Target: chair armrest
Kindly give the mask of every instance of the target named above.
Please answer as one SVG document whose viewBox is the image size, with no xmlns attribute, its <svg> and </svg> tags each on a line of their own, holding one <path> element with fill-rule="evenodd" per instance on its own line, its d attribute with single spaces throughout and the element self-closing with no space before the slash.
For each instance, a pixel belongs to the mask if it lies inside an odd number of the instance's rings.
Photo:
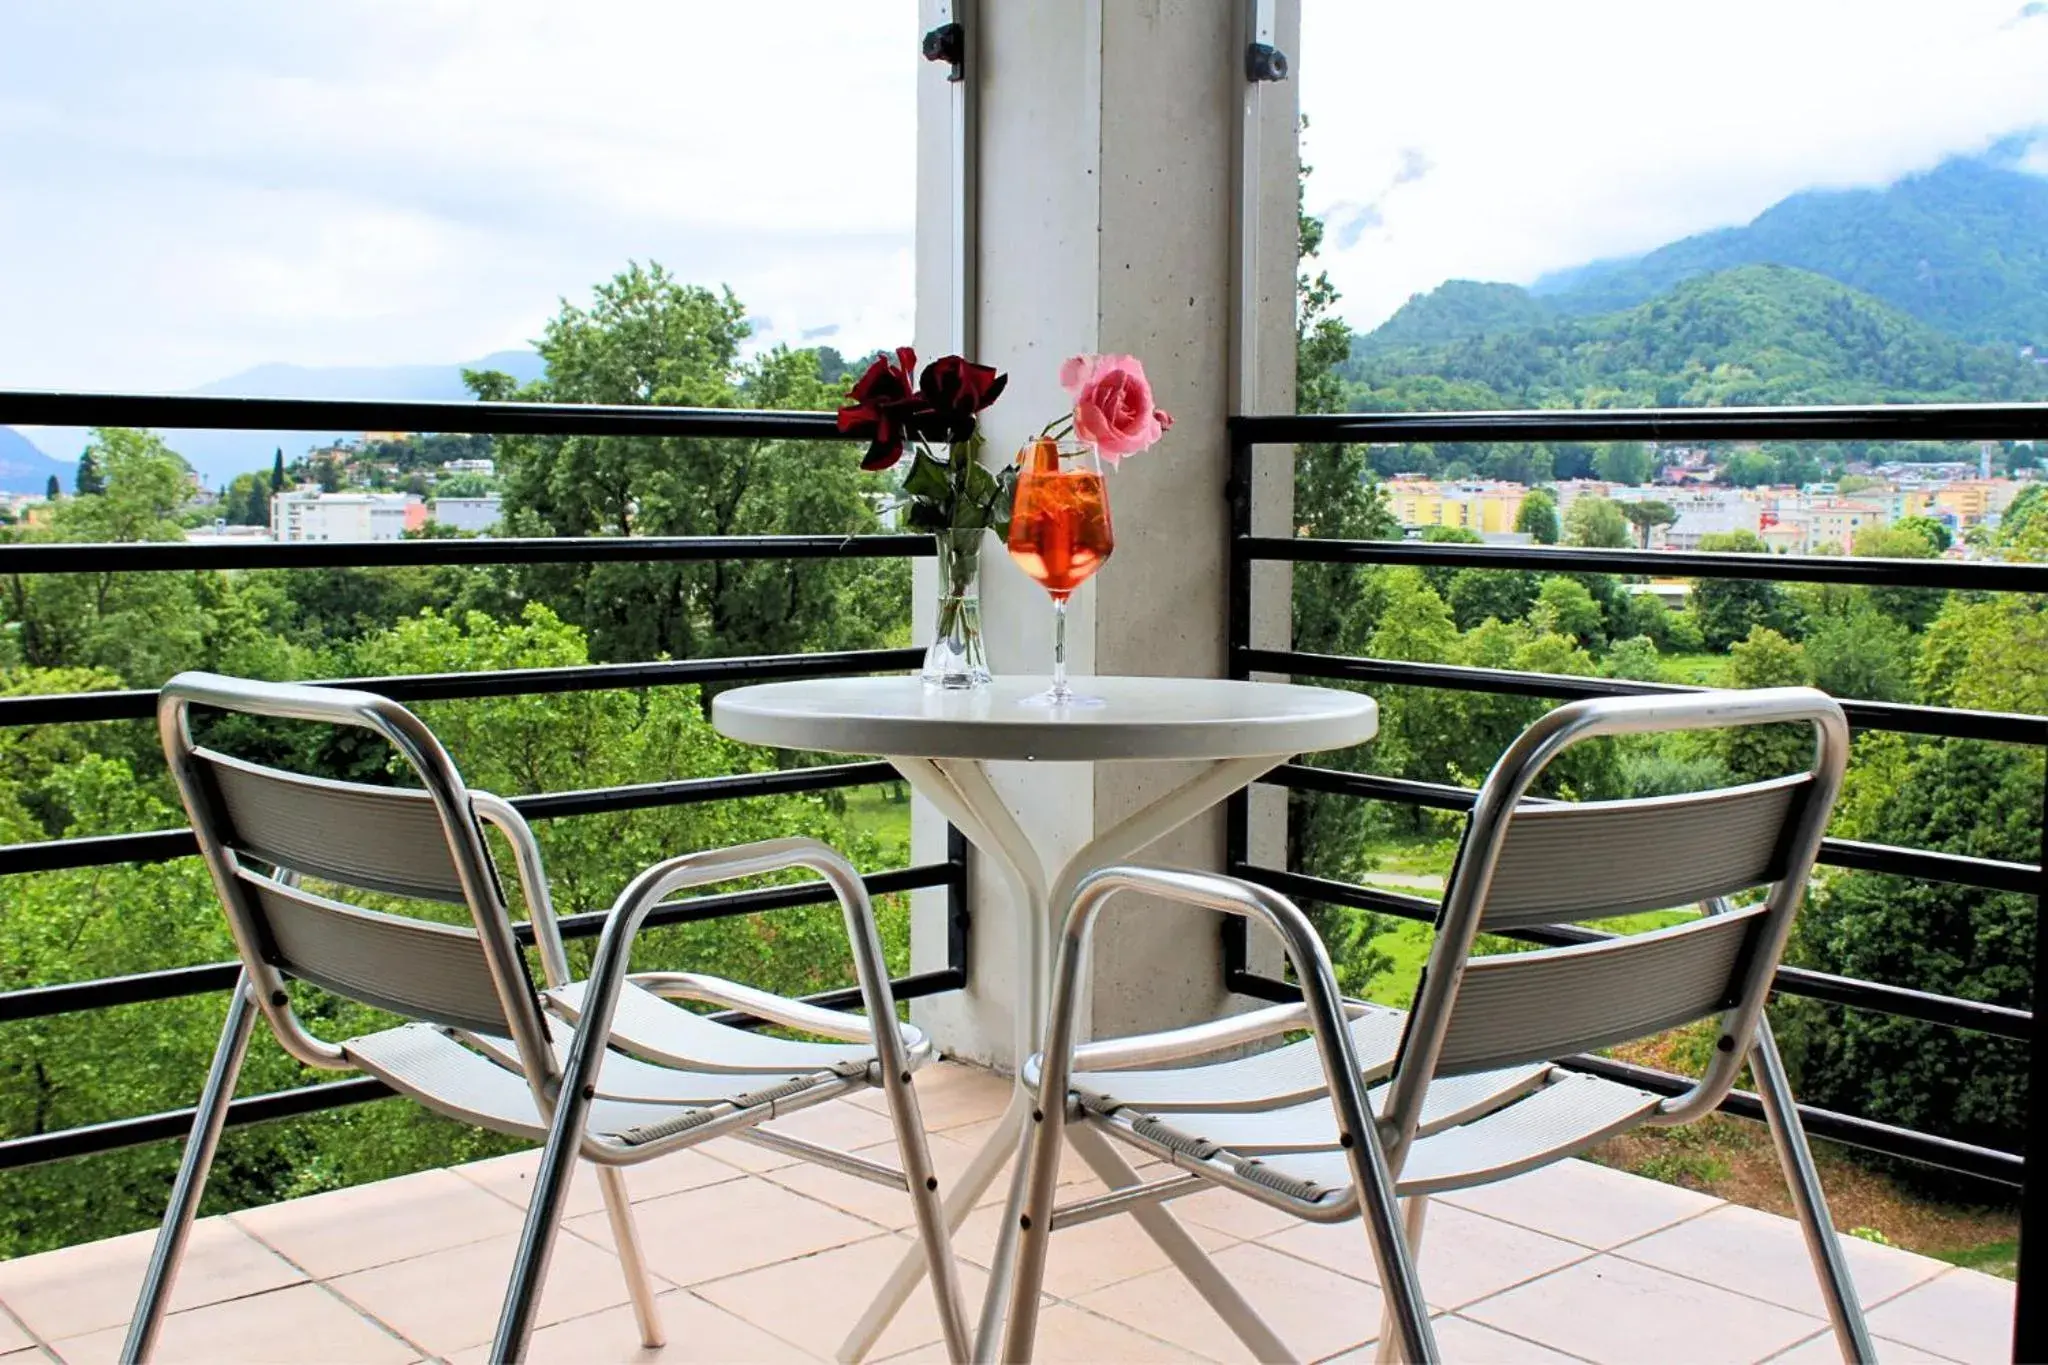
<svg viewBox="0 0 2048 1365">
<path fill-rule="evenodd" d="M 648 972 L 631 974 L 627 979 L 633 984 L 661 998 L 694 1000 L 710 1003 L 808 1033 L 852 1042 L 871 1043 L 875 1034 L 870 1020 L 865 1016 L 821 1007 L 715 977 L 689 972 Z"/>
<path fill-rule="evenodd" d="M 1175 1030 L 1081 1044 L 1074 1049 L 1074 1071 L 1115 1070 L 1150 1066 L 1181 1060 L 1237 1046 L 1309 1026 L 1307 1006 L 1300 1002 L 1281 1004 Z M 1346 1017 L 1358 1017 L 1369 1008 L 1361 1002 L 1345 1001 Z M 1027 1068 L 1026 1082 L 1037 1083 L 1036 1057 Z"/>
</svg>

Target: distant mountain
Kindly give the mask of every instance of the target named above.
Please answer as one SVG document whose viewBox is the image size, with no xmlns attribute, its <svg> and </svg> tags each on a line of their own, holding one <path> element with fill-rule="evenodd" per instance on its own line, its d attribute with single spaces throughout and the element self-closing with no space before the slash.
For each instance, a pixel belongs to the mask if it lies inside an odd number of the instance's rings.
<svg viewBox="0 0 2048 1365">
<path fill-rule="evenodd" d="M 1382 351 L 1407 346 L 1442 344 L 1464 338 L 1532 327 L 1556 317 L 1558 310 L 1521 287 L 1510 284 L 1452 280 L 1425 294 L 1415 294 L 1383 324 L 1360 340 L 1353 353 Z"/>
<path fill-rule="evenodd" d="M 73 481 L 76 467 L 50 457 L 21 434 L 8 427 L 0 427 L 0 491 L 18 493 L 41 493 L 46 490 L 49 479 L 54 473 L 67 490 Z"/>
<path fill-rule="evenodd" d="M 285 364 L 264 364 L 191 390 L 197 394 L 269 397 L 388 399 L 410 401 L 460 401 L 470 397 L 460 378 L 463 370 L 503 370 L 522 383 L 542 377 L 546 366 L 539 355 L 526 349 L 495 352 L 475 362 L 459 365 L 405 365 L 374 367 L 309 367 Z"/>
<path fill-rule="evenodd" d="M 1592 317 L 1557 317 L 1530 326 L 1425 345 L 1357 349 L 1344 369 L 1354 410 L 1475 408 L 1665 406 L 1922 401 L 2010 401 L 2048 398 L 2048 369 L 2018 358 L 2010 346 L 1982 346 L 1959 340 L 1873 297 L 1815 273 L 1772 265 L 1747 265 L 1688 280 L 1648 303 Z"/>
<path fill-rule="evenodd" d="M 201 386 L 189 392 L 206 395 L 424 401 L 464 401 L 470 397 L 460 378 L 464 369 L 501 369 L 523 383 L 542 377 L 546 366 L 539 355 L 529 350 L 506 350 L 463 364 L 362 367 L 312 367 L 267 363 Z M 283 450 L 288 459 L 339 439 L 360 437 L 361 431 L 171 431 L 162 433 L 170 446 L 187 459 L 209 486 L 222 486 L 240 472 L 269 467 L 275 450 Z M 81 430 L 52 427 L 38 437 L 49 448 L 82 448 L 89 434 Z M 48 472 L 37 477 L 36 488 L 44 487 Z"/>
<path fill-rule="evenodd" d="M 1744 227 L 1717 230 L 1682 239 L 1639 257 L 1600 261 L 1541 277 L 1530 289 L 1535 300 L 1572 315 L 1604 314 L 1642 303 L 1689 279 L 1742 265 L 1775 264 L 1807 270 L 1861 290 L 1939 329 L 1970 341 L 2048 344 L 2048 179 L 2017 168 L 2024 140 L 2015 140 L 1987 157 L 1953 160 L 1880 190 L 1810 191 L 1782 200 Z"/>
</svg>

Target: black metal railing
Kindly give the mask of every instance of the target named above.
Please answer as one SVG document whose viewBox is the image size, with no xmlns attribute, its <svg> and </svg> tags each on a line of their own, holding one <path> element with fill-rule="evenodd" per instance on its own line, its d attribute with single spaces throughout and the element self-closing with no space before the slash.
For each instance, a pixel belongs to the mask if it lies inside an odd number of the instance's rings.
<svg viewBox="0 0 2048 1365">
<path fill-rule="evenodd" d="M 1253 567 L 1258 562 L 1356 564 L 1744 579 L 2048 595 L 2048 566 L 2017 563 L 1579 549 L 1405 541 L 1355 541 L 1255 535 L 1251 494 L 1255 450 L 1301 444 L 1543 441 L 1938 441 L 2048 438 L 2048 404 L 1729 409 L 1331 414 L 1238 417 L 1231 424 L 1230 668 L 1233 678 L 1269 674 L 1557 699 L 1695 690 L 1671 685 L 1261 649 L 1254 644 Z M 2003 1151 L 1802 1104 L 1801 1117 L 1813 1135 L 2021 1187 L 2022 1244 L 2015 1360 L 2048 1358 L 2048 1318 L 2029 1306 L 2028 1285 L 2044 1252 L 2028 1253 L 2024 1229 L 2048 1227 L 2048 1180 L 2028 1170 L 2037 1142 L 2030 1123 L 2026 1154 Z M 2029 1093 L 2048 1096 L 2048 1049 L 2035 1044 L 2035 1012 L 1788 966 L 1775 979 L 1778 992 L 2029 1043 Z M 1820 861 L 1833 866 L 2042 897 L 2048 850 L 2032 864 L 1829 838 Z M 1429 922 L 1439 909 L 1432 900 L 1256 864 L 1250 859 L 1248 799 L 1240 794 L 1228 806 L 1227 863 L 1233 873 L 1302 899 Z M 1981 739 L 2048 748 L 2048 717 L 1853 700 L 1843 704 L 1854 728 L 1943 737 Z M 1263 779 L 1269 785 L 1442 810 L 1468 811 L 1476 794 L 1463 787 L 1288 764 Z M 1292 983 L 1251 970 L 1243 921 L 1223 927 L 1226 982 L 1235 991 L 1267 999 L 1297 998 Z M 1678 1093 L 1689 1078 L 1590 1055 L 1572 1064 L 1661 1093 Z M 2031 1003 L 2048 999 L 2048 951 L 2037 913 Z M 1517 935 L 1550 944 L 1586 941 L 1603 935 L 1576 927 Z M 1722 1106 L 1724 1112 L 1760 1118 L 1756 1096 L 1736 1091 Z"/>
<path fill-rule="evenodd" d="M 841 440 L 828 413 L 502 403 L 423 403 L 0 392 L 0 424 L 276 430 L 395 430 L 550 436 L 634 436 L 812 441 Z M 916 557 L 935 553 L 929 536 L 828 536 L 490 538 L 353 543 L 151 544 L 0 544 L 0 575 L 618 562 L 654 563 Z M 863 650 L 327 680 L 314 685 L 357 687 L 412 702 L 891 672 L 917 667 L 922 652 L 910 649 Z M 510 802 L 533 821 L 792 793 L 848 789 L 899 780 L 890 765 L 877 761 L 521 795 Z M 0 992 L 0 1024 L 228 990 L 239 964 L 217 962 Z M 868 874 L 863 879 L 873 896 L 944 887 L 948 896 L 946 966 L 895 979 L 900 1000 L 964 989 L 968 962 L 965 840 L 950 828 L 945 860 Z M 197 856 L 189 828 L 0 845 L 0 876 Z M 194 1111 L 182 1109 L 0 1140 L 0 1170 L 184 1137 Z M 0 698 L 0 729 L 153 718 L 157 694 L 141 689 Z M 229 1125 L 301 1116 L 385 1097 L 392 1092 L 376 1079 L 353 1078 L 238 1098 L 229 1108 Z M 698 922 L 830 901 L 830 889 L 814 883 L 703 896 L 664 905 L 649 916 L 649 926 Z M 595 938 L 605 917 L 595 912 L 562 917 L 565 938 Z M 809 997 L 828 1007 L 856 1007 L 859 993 L 850 987 Z"/>
</svg>

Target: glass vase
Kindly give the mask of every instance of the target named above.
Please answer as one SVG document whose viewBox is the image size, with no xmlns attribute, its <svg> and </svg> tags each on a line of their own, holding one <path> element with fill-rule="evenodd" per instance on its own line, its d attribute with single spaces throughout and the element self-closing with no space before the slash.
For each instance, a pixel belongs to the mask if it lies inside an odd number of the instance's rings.
<svg viewBox="0 0 2048 1365">
<path fill-rule="evenodd" d="M 936 536 L 940 591 L 934 638 L 926 653 L 921 678 L 928 687 L 947 690 L 965 690 L 987 687 L 993 679 L 987 663 L 980 618 L 979 586 L 984 529 L 944 531 Z"/>
</svg>

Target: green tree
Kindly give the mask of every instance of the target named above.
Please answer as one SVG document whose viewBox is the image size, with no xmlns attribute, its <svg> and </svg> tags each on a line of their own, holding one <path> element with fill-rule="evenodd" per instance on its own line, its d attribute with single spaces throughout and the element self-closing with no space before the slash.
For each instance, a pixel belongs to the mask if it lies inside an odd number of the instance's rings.
<svg viewBox="0 0 2048 1365">
<path fill-rule="evenodd" d="M 1673 525 L 1677 518 L 1677 513 L 1669 503 L 1658 499 L 1622 504 L 1622 513 L 1639 535 L 1642 548 L 1649 549 L 1651 533 L 1655 527 Z"/>
<path fill-rule="evenodd" d="M 873 499 L 882 489 L 860 472 L 850 452 L 807 443 L 752 439 L 517 437 L 498 443 L 508 532 L 561 536 L 615 535 L 854 534 L 879 529 Z M 593 651 L 602 660 L 781 652 L 878 644 L 908 616 L 908 569 L 901 561 L 721 561 L 530 567 L 513 579 L 516 591 L 550 604 L 589 634 Z M 744 361 L 744 310 L 733 294 L 683 284 L 658 265 L 633 265 L 596 289 L 589 307 L 565 303 L 537 343 L 548 377 L 517 392 L 522 399 L 557 402 L 811 409 L 835 406 L 841 394 L 820 381 L 815 355 L 778 347 Z M 479 397 L 508 397 L 515 386 L 503 375 L 466 375 Z"/>
<path fill-rule="evenodd" d="M 1937 555 L 1945 553 L 1953 544 L 1953 537 L 1948 527 L 1935 518 L 1924 515 L 1913 515 L 1902 518 L 1894 524 L 1896 528 L 1919 535 L 1931 545 Z"/>
<path fill-rule="evenodd" d="M 1777 462 L 1760 450 L 1738 450 L 1730 455 L 1721 468 L 1719 481 L 1738 487 L 1748 488 L 1764 486 L 1775 482 L 1779 473 Z"/>
<path fill-rule="evenodd" d="M 1594 458 L 1594 468 L 1599 477 L 1607 482 L 1630 486 L 1647 484 L 1655 469 L 1655 459 L 1641 442 L 1615 442 L 1603 446 Z"/>
<path fill-rule="evenodd" d="M 1536 604 L 1539 576 L 1524 572 L 1487 569 L 1464 569 L 1456 572 L 1450 579 L 1446 596 L 1459 629 L 1470 630 L 1489 619 L 1510 622 L 1523 619 Z"/>
<path fill-rule="evenodd" d="M 1742 781 L 1757 781 L 1796 772 L 1812 763 L 1813 743 L 1810 727 L 1802 725 L 1773 725 L 1732 728 L 1715 732 L 1718 755 L 1730 773 Z M 1728 685 L 1739 688 L 1754 688 L 1809 685 L 1811 678 L 1801 646 L 1768 627 L 1758 626 L 1729 650 Z"/>
<path fill-rule="evenodd" d="M 1705 648 L 1719 652 L 1748 637 L 1759 626 L 1778 632 L 1788 629 L 1790 616 L 1782 586 L 1770 580 L 1705 578 L 1694 581 L 1688 607 L 1696 618 Z M 1702 535 L 1698 548 L 1709 553 L 1767 554 L 1769 549 L 1759 536 L 1746 530 Z"/>
<path fill-rule="evenodd" d="M 80 458 L 74 480 L 74 493 L 81 497 L 94 496 L 103 493 L 106 485 L 93 446 L 88 446 Z"/>
<path fill-rule="evenodd" d="M 1604 619 L 1601 608 L 1586 587 L 1574 579 L 1563 575 L 1549 575 L 1542 578 L 1537 603 L 1531 615 L 1531 622 L 1540 633 L 1561 635 L 1574 638 L 1580 645 L 1588 645 L 1600 638 Z"/>
<path fill-rule="evenodd" d="M 249 526 L 267 526 L 269 522 L 269 490 L 267 476 L 261 473 L 245 473 L 236 476 L 230 483 L 221 500 L 222 509 L 226 520 L 231 524 Z"/>
<path fill-rule="evenodd" d="M 1526 494 L 1518 507 L 1514 524 L 1514 531 L 1527 534 L 1537 544 L 1556 544 L 1560 536 L 1561 530 L 1555 499 L 1548 490 L 1537 488 Z"/>
<path fill-rule="evenodd" d="M 58 476 L 53 473 L 49 477 L 46 484 L 45 497 L 48 502 L 56 502 L 62 495 L 61 485 Z"/>
<path fill-rule="evenodd" d="M 1574 500 L 1564 516 L 1564 544 L 1595 548 L 1622 548 L 1628 546 L 1631 539 L 1627 520 L 1618 504 L 1608 499 L 1584 494 Z"/>
<path fill-rule="evenodd" d="M 275 449 L 269 484 L 270 492 L 274 494 L 282 491 L 285 485 L 285 466 L 281 446 Z"/>
<path fill-rule="evenodd" d="M 1914 699 L 1913 670 L 1917 650 L 1915 637 L 1907 627 L 1881 611 L 1866 607 L 1826 618 L 1807 634 L 1802 647 L 1815 685 L 1837 697 L 1888 702 L 1908 702 Z"/>
<path fill-rule="evenodd" d="M 1938 556 L 1939 548 L 1917 529 L 1900 526 L 1866 528 L 1856 533 L 1852 543 L 1852 554 L 1857 557 L 1928 559 Z M 1871 588 L 1868 594 L 1873 605 L 1914 631 L 1923 630 L 1937 615 L 1946 596 L 1939 588 Z"/>
</svg>

